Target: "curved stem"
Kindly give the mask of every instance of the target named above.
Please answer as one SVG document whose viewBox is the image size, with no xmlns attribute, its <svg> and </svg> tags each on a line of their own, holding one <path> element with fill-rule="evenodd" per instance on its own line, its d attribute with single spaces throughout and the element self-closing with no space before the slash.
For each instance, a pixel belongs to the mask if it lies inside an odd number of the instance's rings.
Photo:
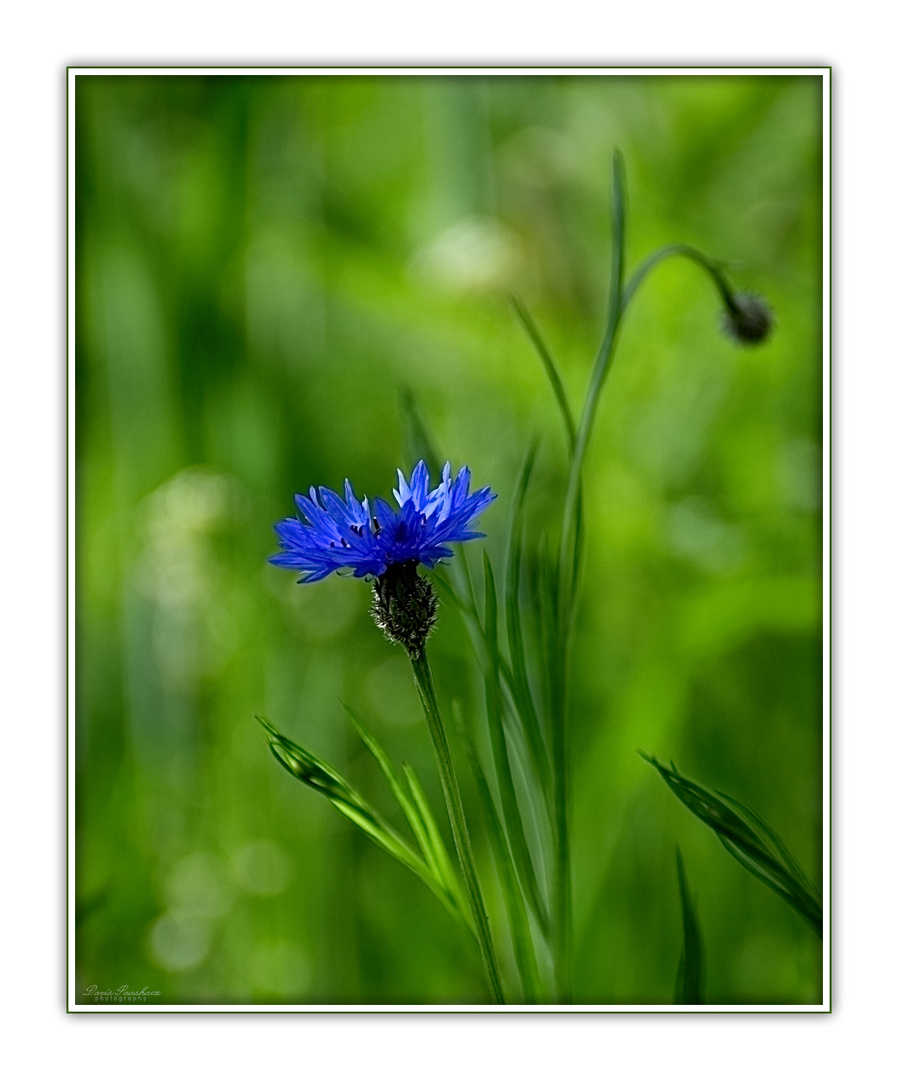
<svg viewBox="0 0 898 1080">
<path fill-rule="evenodd" d="M 554 956 L 557 990 L 560 1002 L 570 1001 L 570 958 L 572 910 L 569 824 L 570 812 L 569 754 L 567 733 L 568 719 L 568 680 L 571 642 L 579 572 L 583 494 L 582 474 L 599 398 L 612 361 L 623 310 L 623 285 L 625 262 L 625 206 L 623 157 L 615 151 L 612 172 L 612 261 L 608 316 L 605 334 L 596 357 L 573 447 L 565 498 L 559 559 L 558 591 L 556 599 L 556 654 L 551 666 L 552 693 L 556 717 L 553 734 L 553 756 L 556 850 L 557 859 L 554 893 L 556 926 Z"/>
<path fill-rule="evenodd" d="M 595 361 L 583 408 L 573 451 L 565 500 L 561 542 L 562 588 L 571 586 L 574 575 L 572 562 L 574 551 L 573 534 L 578 503 L 581 497 L 581 484 L 584 462 L 594 424 L 594 420 L 600 394 L 610 367 L 624 306 L 623 294 L 625 229 L 624 184 L 623 159 L 617 151 L 613 160 L 612 206 L 612 267 L 608 317 L 605 334 Z"/>
<path fill-rule="evenodd" d="M 725 307 L 733 314 L 737 312 L 731 287 L 717 264 L 700 251 L 688 245 L 678 243 L 665 246 L 647 257 L 634 273 L 623 294 L 621 305 L 621 314 L 628 305 L 639 286 L 652 269 L 666 259 L 678 255 L 691 259 L 705 270 L 712 279 L 718 290 Z"/>
<path fill-rule="evenodd" d="M 574 419 L 560 374 L 533 319 L 521 302 L 514 294 L 510 294 L 510 300 L 522 325 L 544 366 L 561 413 L 567 439 L 569 451 L 572 453 L 576 439 L 576 431 Z"/>
<path fill-rule="evenodd" d="M 558 1003 L 570 1003 L 571 885 L 569 818 L 569 759 L 567 733 L 567 646 L 563 645 L 562 655 L 556 663 L 556 669 L 551 673 L 552 691 L 559 720 L 555 728 L 553 741 L 554 803 L 554 821 L 556 856 L 553 903 L 555 919 L 554 953 L 555 984 Z"/>
<path fill-rule="evenodd" d="M 595 359 L 579 423 L 571 444 L 571 461 L 565 497 L 554 614 L 555 650 L 550 662 L 549 679 L 555 716 L 552 745 L 556 851 L 557 859 L 553 903 L 556 922 L 554 955 L 558 1000 L 570 1001 L 571 885 L 569 823 L 570 812 L 568 726 L 570 652 L 578 589 L 583 501 L 583 470 L 601 394 L 611 366 L 623 316 L 636 291 L 652 269 L 667 258 L 679 254 L 697 263 L 709 274 L 730 314 L 738 314 L 732 289 L 719 266 L 701 252 L 685 244 L 671 244 L 656 251 L 641 264 L 625 287 L 625 200 L 623 159 L 617 151 L 613 160 L 612 205 L 612 263 L 606 330 Z"/>
<path fill-rule="evenodd" d="M 475 930 L 492 998 L 496 1004 L 505 1004 L 496 955 L 489 927 L 489 921 L 483 900 L 475 865 L 458 783 L 426 653 L 423 646 L 417 655 L 409 653 L 414 679 L 424 710 L 435 754 L 465 889 L 473 917 Z"/>
</svg>

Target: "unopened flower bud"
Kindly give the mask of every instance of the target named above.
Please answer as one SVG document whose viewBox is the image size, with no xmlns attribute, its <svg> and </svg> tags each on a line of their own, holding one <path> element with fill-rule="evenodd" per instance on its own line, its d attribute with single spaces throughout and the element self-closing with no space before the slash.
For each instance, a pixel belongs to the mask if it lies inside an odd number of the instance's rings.
<svg viewBox="0 0 898 1080">
<path fill-rule="evenodd" d="M 373 600 L 371 612 L 375 622 L 390 642 L 401 644 L 413 659 L 420 656 L 426 639 L 436 622 L 437 598 L 430 581 L 418 574 L 416 561 L 391 564 L 384 574 L 375 578 L 373 585 Z"/>
<path fill-rule="evenodd" d="M 774 322 L 772 310 L 766 301 L 759 296 L 749 293 L 737 293 L 732 296 L 732 301 L 725 309 L 722 315 L 722 324 L 724 332 L 738 343 L 748 345 L 757 345 L 769 338 Z"/>
</svg>

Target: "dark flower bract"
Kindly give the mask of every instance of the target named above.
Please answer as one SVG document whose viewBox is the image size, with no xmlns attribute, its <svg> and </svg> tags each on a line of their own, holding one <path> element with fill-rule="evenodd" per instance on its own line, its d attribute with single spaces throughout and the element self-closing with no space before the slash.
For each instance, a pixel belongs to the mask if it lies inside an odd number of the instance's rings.
<svg viewBox="0 0 898 1080">
<path fill-rule="evenodd" d="M 441 483 L 431 491 L 428 469 L 422 460 L 415 467 L 408 482 L 399 470 L 398 488 L 393 491 L 399 510 L 377 497 L 372 510 L 367 499 L 357 500 L 349 480 L 345 480 L 344 499 L 326 487 L 310 488 L 309 497 L 295 495 L 297 508 L 306 520 L 288 518 L 275 525 L 282 551 L 269 559 L 272 564 L 301 572 L 301 583 L 317 581 L 342 568 L 351 569 L 355 577 L 382 577 L 392 565 L 411 563 L 433 567 L 438 560 L 451 557 L 450 543 L 479 538 L 485 534 L 469 529 L 475 518 L 497 497 L 487 487 L 470 494 L 470 470 L 464 465 L 453 482 L 449 462 L 443 467 Z"/>
<path fill-rule="evenodd" d="M 761 344 L 769 337 L 774 325 L 774 317 L 771 307 L 764 298 L 751 293 L 735 293 L 722 314 L 722 325 L 725 333 L 733 340 L 740 344 L 751 346 Z"/>
</svg>

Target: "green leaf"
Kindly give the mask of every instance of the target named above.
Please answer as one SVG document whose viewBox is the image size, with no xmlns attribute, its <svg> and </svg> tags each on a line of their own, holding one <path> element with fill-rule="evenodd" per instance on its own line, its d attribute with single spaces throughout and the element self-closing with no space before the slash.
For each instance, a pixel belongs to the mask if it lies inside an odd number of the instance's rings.
<svg viewBox="0 0 898 1080">
<path fill-rule="evenodd" d="M 547 535 L 543 533 L 539 538 L 533 575 L 532 593 L 534 600 L 535 620 L 540 632 L 540 656 L 543 663 L 543 691 L 545 714 L 549 720 L 549 733 L 554 742 L 554 728 L 558 721 L 558 701 L 554 693 L 558 685 L 557 670 L 561 650 L 558 629 L 558 575 L 549 552 Z"/>
<path fill-rule="evenodd" d="M 578 492 L 574 512 L 574 532 L 573 547 L 571 559 L 572 568 L 571 573 L 571 617 L 572 619 L 581 574 L 583 550 L 583 490 L 582 483 Z"/>
<path fill-rule="evenodd" d="M 469 606 L 472 615 L 483 632 L 483 622 L 478 604 L 478 591 L 475 584 L 470 562 L 468 556 L 468 549 L 462 544 L 457 547 L 458 563 L 463 571 L 465 585 L 467 589 Z"/>
<path fill-rule="evenodd" d="M 558 368 L 549 351 L 533 319 L 522 303 L 514 294 L 510 294 L 510 301 L 523 328 L 544 366 L 564 423 L 569 449 L 573 450 L 576 438 L 575 422 Z"/>
<path fill-rule="evenodd" d="M 502 823 L 487 780 L 459 713 L 458 702 L 452 704 L 455 725 L 476 784 L 485 815 L 487 832 L 493 852 L 510 924 L 512 943 L 525 1003 L 535 1003 L 541 1000 L 539 972 L 534 950 L 530 926 L 523 897 Z"/>
<path fill-rule="evenodd" d="M 603 339 L 595 358 L 572 453 L 564 504 L 559 562 L 559 605 L 562 627 L 568 627 L 573 616 L 576 582 L 578 578 L 581 539 L 577 534 L 581 527 L 577 520 L 581 511 L 583 475 L 588 445 L 591 438 L 600 396 L 611 365 L 623 311 L 622 292 L 625 267 L 625 236 L 626 198 L 624 162 L 619 150 L 615 150 L 612 163 L 612 260 L 607 322 Z"/>
<path fill-rule="evenodd" d="M 675 1004 L 704 1004 L 705 962 L 704 947 L 694 900 L 690 893 L 684 865 L 681 853 L 678 846 L 676 852 L 677 871 L 683 923 L 684 946 L 679 963 L 676 980 Z"/>
<path fill-rule="evenodd" d="M 427 834 L 416 807 L 404 790 L 396 772 L 386 753 L 363 723 L 358 715 L 347 705 L 342 703 L 361 739 L 377 761 L 391 789 L 411 828 L 423 850 L 427 841 Z"/>
<path fill-rule="evenodd" d="M 639 751 L 641 756 L 653 765 L 676 796 L 694 815 L 714 830 L 723 845 L 744 867 L 784 900 L 823 938 L 822 907 L 819 893 L 811 886 L 807 877 L 776 834 L 756 813 L 732 797 L 719 792 L 713 792 L 682 776 L 672 762 L 669 770 L 655 759 Z"/>
<path fill-rule="evenodd" d="M 521 571 L 523 556 L 523 506 L 536 454 L 536 443 L 533 442 L 525 458 L 512 500 L 510 537 L 506 561 L 505 586 L 505 616 L 510 658 L 509 686 L 533 762 L 535 774 L 543 786 L 549 776 L 548 755 L 532 695 L 523 635 L 520 602 Z"/>
<path fill-rule="evenodd" d="M 257 720 L 265 730 L 272 754 L 285 770 L 312 789 L 324 795 L 338 811 L 351 821 L 374 842 L 413 872 L 427 885 L 455 918 L 454 901 L 447 893 L 443 883 L 405 840 L 366 801 L 336 770 L 312 753 L 284 736 L 266 719 L 256 715 Z"/>
<path fill-rule="evenodd" d="M 434 871 L 446 885 L 448 893 L 454 900 L 461 918 L 467 921 L 468 915 L 467 905 L 463 902 L 460 884 L 434 815 L 420 781 L 411 764 L 404 763 L 403 768 L 410 791 L 416 805 L 427 836 L 427 858 Z M 473 932 L 473 925 L 466 923 Z"/>
<path fill-rule="evenodd" d="M 362 741 L 371 753 L 384 774 L 393 796 L 397 801 L 422 850 L 427 856 L 427 846 L 428 840 L 427 831 L 414 803 L 407 795 L 387 754 L 363 723 L 361 717 L 344 702 L 343 705 Z"/>
<path fill-rule="evenodd" d="M 619 316 L 621 307 L 623 284 L 625 272 L 625 236 L 626 190 L 625 168 L 623 156 L 619 149 L 615 148 L 612 163 L 612 277 L 610 303 L 612 320 Z"/>
<path fill-rule="evenodd" d="M 801 883 L 808 893 L 820 900 L 820 893 L 807 877 L 803 870 L 780 837 L 753 811 L 734 797 L 717 790 L 716 794 L 725 800 L 737 810 L 742 812 L 767 839 L 795 878 Z"/>
<path fill-rule="evenodd" d="M 447 853 L 433 815 L 419 782 L 410 766 L 403 766 L 412 796 L 407 794 L 395 769 L 388 756 L 358 715 L 344 702 L 345 708 L 358 734 L 379 765 L 391 790 L 418 842 L 428 868 L 441 886 L 441 898 L 449 911 L 460 922 L 473 931 L 466 919 L 466 906 L 462 901 L 458 880 Z"/>
<path fill-rule="evenodd" d="M 525 894 L 544 931 L 548 926 L 548 917 L 545 903 L 540 892 L 524 832 L 517 795 L 512 775 L 504 726 L 498 664 L 494 661 L 492 669 L 484 672 L 488 724 L 493 761 L 497 776 L 500 799 L 514 862 Z M 484 551 L 485 633 L 492 658 L 498 656 L 498 603 L 495 579 L 488 554 Z"/>
<path fill-rule="evenodd" d="M 452 582 L 443 568 L 437 567 L 433 575 L 439 586 L 441 595 L 445 592 L 446 598 L 457 606 L 462 615 L 478 660 L 483 671 L 489 670 L 493 663 L 497 663 L 502 681 L 515 703 L 514 675 L 511 666 L 498 645 L 488 641 L 483 622 L 475 600 L 462 596 L 457 584 Z M 469 592 L 474 592 L 474 585 L 469 566 L 464 555 L 464 549 L 460 549 L 458 565 L 463 568 L 465 575 L 463 583 Z"/>
</svg>

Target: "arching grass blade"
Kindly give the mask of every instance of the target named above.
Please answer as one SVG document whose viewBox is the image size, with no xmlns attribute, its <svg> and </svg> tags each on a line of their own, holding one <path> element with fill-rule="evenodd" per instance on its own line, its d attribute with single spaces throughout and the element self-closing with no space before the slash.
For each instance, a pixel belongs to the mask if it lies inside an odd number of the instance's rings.
<svg viewBox="0 0 898 1080">
<path fill-rule="evenodd" d="M 569 451 L 573 450 L 576 438 L 575 424 L 565 388 L 558 369 L 532 317 L 523 304 L 514 294 L 510 294 L 510 301 L 523 328 L 543 364 L 559 408 L 567 437 Z"/>
<path fill-rule="evenodd" d="M 465 905 L 461 899 L 460 887 L 431 810 L 419 782 L 409 766 L 404 767 L 410 795 L 405 789 L 389 757 L 357 714 L 348 706 L 343 704 L 358 734 L 376 760 L 388 783 L 393 794 L 417 840 L 428 867 L 445 891 L 447 901 L 455 905 L 459 918 L 464 921 Z"/>
<path fill-rule="evenodd" d="M 495 858 L 500 884 L 509 918 L 515 960 L 519 972 L 524 1000 L 534 1004 L 542 1000 L 539 974 L 527 912 L 503 826 L 489 786 L 456 704 L 453 709 L 456 728 L 477 787 L 484 813 L 487 831 Z"/>
<path fill-rule="evenodd" d="M 674 794 L 694 815 L 714 830 L 723 845 L 744 867 L 784 900 L 812 927 L 820 938 L 823 934 L 822 905 L 818 894 L 777 835 L 756 813 L 731 797 L 710 791 L 699 784 L 682 776 L 673 764 L 668 769 L 654 758 L 640 752 L 644 759 L 654 766 Z"/>
<path fill-rule="evenodd" d="M 677 871 L 682 914 L 684 944 L 677 971 L 675 995 L 675 1004 L 703 1004 L 705 1000 L 704 988 L 705 982 L 705 959 L 704 946 L 700 929 L 694 899 L 690 892 L 684 864 L 679 846 L 676 850 Z"/>
<path fill-rule="evenodd" d="M 494 662 L 492 671 L 485 672 L 484 680 L 486 693 L 487 715 L 493 761 L 498 782 L 500 801 L 508 833 L 510 846 L 524 892 L 542 928 L 546 929 L 548 922 L 547 910 L 538 886 L 531 856 L 524 832 L 521 815 L 511 769 L 503 719 L 498 664 Z M 485 632 L 492 657 L 498 655 L 498 602 L 494 575 L 488 555 L 484 552 L 485 622 Z"/>
<path fill-rule="evenodd" d="M 284 736 L 266 719 L 256 716 L 266 733 L 272 754 L 284 769 L 307 786 L 325 796 L 330 803 L 373 841 L 419 877 L 437 897 L 455 920 L 460 921 L 457 905 L 441 881 L 402 836 L 398 834 L 336 770 L 312 753 Z"/>
<path fill-rule="evenodd" d="M 510 662 L 510 690 L 518 712 L 537 778 L 544 784 L 549 776 L 548 755 L 531 691 L 522 625 L 520 602 L 521 571 L 523 556 L 523 507 L 536 453 L 536 443 L 533 442 L 525 458 L 512 500 L 510 537 L 506 560 L 505 585 L 505 613 Z"/>
</svg>

